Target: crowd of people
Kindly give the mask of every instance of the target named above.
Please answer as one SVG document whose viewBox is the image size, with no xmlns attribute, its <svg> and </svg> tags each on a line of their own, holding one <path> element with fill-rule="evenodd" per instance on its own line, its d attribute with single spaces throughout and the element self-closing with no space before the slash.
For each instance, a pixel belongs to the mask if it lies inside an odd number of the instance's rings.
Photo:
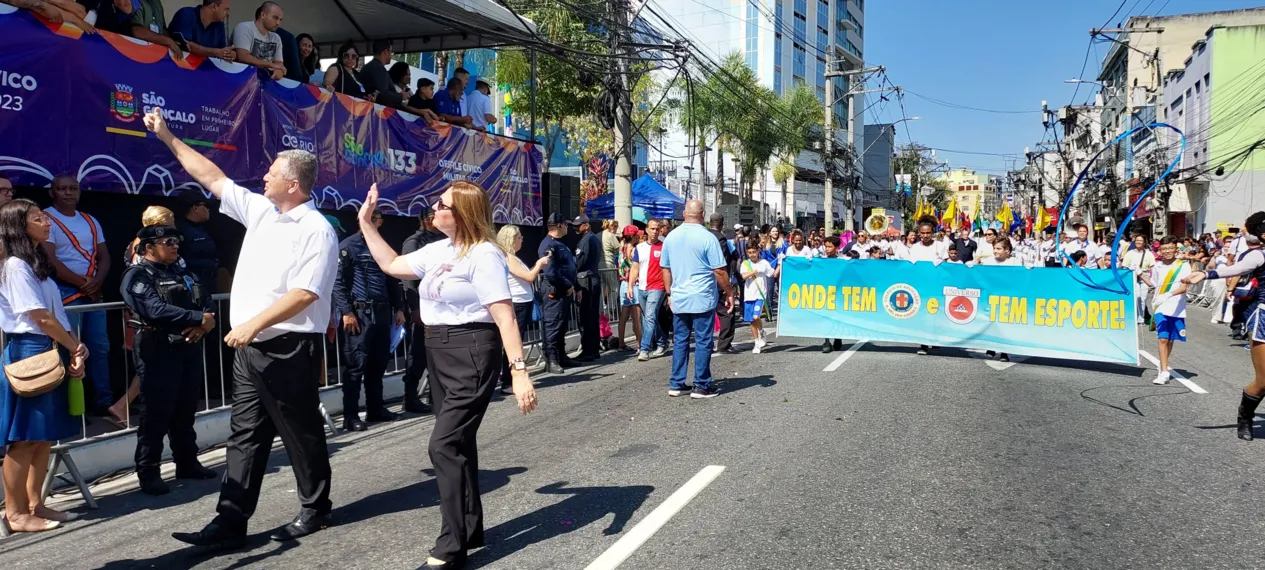
<svg viewBox="0 0 1265 570">
<path fill-rule="evenodd" d="M 33 12 L 55 23 L 68 22 L 90 34 L 102 29 L 165 47 L 174 59 L 184 59 L 187 54 L 245 64 L 257 68 L 261 76 L 277 80 L 285 78 L 412 113 L 428 121 L 440 121 L 477 130 L 488 130 L 497 123 L 488 80 L 475 77 L 472 90 L 470 72 L 458 66 L 446 84 L 438 86 L 430 78 L 419 78 L 414 84 L 408 63 L 394 62 L 391 42 L 380 39 L 365 43 L 372 53 L 362 54 L 356 42 L 347 42 L 338 49 L 336 62 L 321 70 L 317 40 L 305 32 L 296 35 L 282 27 L 285 12 L 281 5 L 270 0 L 262 2 L 255 10 L 253 19 L 229 25 L 231 0 L 201 0 L 200 4 L 180 8 L 168 20 L 161 0 L 0 0 L 4 3 Z"/>
</svg>

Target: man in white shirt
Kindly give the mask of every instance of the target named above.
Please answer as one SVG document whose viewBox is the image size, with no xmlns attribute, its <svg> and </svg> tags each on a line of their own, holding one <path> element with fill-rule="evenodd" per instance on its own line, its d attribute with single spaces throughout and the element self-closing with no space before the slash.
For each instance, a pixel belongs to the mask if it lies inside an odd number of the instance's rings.
<svg viewBox="0 0 1265 570">
<path fill-rule="evenodd" d="M 93 216 L 77 210 L 80 198 L 80 184 L 73 175 L 59 175 L 54 178 L 49 192 L 54 205 L 44 210 L 52 223 L 48 241 L 43 243 L 55 270 L 55 278 L 65 307 L 100 302 L 102 298 L 102 284 L 112 265 L 100 223 Z M 110 346 L 107 328 L 107 313 L 102 311 L 68 313 L 72 330 L 78 330 L 82 342 L 90 349 L 86 367 L 86 379 L 91 385 L 93 391 L 85 396 L 93 415 L 107 415 L 109 406 L 114 402 L 110 384 L 108 355 Z"/>
<path fill-rule="evenodd" d="M 173 533 L 173 538 L 193 545 L 229 548 L 244 547 L 248 521 L 255 511 L 273 440 L 279 434 L 293 467 L 302 509 L 293 522 L 272 534 L 272 540 L 289 541 L 325 528 L 332 505 L 329 498 L 331 473 L 318 388 L 323 367 L 324 335 L 331 319 L 331 298 L 336 273 L 338 248 L 336 234 L 310 198 L 317 171 L 316 155 L 300 150 L 281 151 L 265 176 L 262 196 L 235 184 L 215 165 L 172 135 L 157 108 L 145 116 L 145 126 L 166 144 L 191 177 L 221 200 L 220 212 L 247 227 L 232 286 L 231 329 L 224 342 L 238 351 L 234 358 L 233 403 L 225 473 L 215 520 L 197 533 Z"/>
<path fill-rule="evenodd" d="M 1084 251 L 1086 255 L 1086 266 L 1096 267 L 1097 261 L 1101 256 L 1101 251 L 1097 244 L 1093 243 L 1090 239 L 1088 226 L 1082 224 L 1076 224 L 1075 229 L 1076 237 L 1062 246 L 1063 251 L 1069 256 L 1077 251 Z"/>
<path fill-rule="evenodd" d="M 286 72 L 283 60 L 283 50 L 280 35 L 275 31 L 280 28 L 283 17 L 283 10 L 276 2 L 264 1 L 256 11 L 254 20 L 238 24 L 233 31 L 231 43 L 236 53 L 236 60 L 241 63 L 254 66 L 271 75 L 273 80 L 280 80 Z"/>
<path fill-rule="evenodd" d="M 476 90 L 468 94 L 466 106 L 469 116 L 473 118 L 473 122 L 476 129 L 487 130 L 488 125 L 496 125 L 497 117 L 492 113 L 493 107 L 490 97 L 490 86 L 483 78 L 476 79 Z"/>
<path fill-rule="evenodd" d="M 918 241 L 908 247 L 908 253 L 905 259 L 914 262 L 932 262 L 937 264 L 947 258 L 947 246 L 944 247 L 943 254 L 941 248 L 941 243 L 936 241 L 934 223 L 928 221 L 920 224 L 917 231 Z"/>
</svg>

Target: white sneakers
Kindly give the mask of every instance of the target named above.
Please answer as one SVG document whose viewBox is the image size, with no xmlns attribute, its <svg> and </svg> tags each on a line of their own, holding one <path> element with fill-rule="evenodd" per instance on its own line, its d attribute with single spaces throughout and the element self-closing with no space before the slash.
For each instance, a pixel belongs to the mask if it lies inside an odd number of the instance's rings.
<svg viewBox="0 0 1265 570">
<path fill-rule="evenodd" d="M 1167 383 L 1171 378 L 1171 373 L 1167 370 L 1163 370 L 1158 373 L 1156 377 L 1153 381 L 1153 384 L 1158 385 L 1163 385 Z"/>
<path fill-rule="evenodd" d="M 764 340 L 763 337 L 758 337 L 754 339 L 752 353 L 755 354 L 760 354 L 763 347 L 767 345 L 767 341 Z"/>
</svg>

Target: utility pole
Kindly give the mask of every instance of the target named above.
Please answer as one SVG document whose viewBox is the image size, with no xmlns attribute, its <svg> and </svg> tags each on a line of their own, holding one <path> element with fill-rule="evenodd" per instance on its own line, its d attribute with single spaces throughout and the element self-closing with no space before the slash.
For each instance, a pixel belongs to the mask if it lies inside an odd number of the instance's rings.
<svg viewBox="0 0 1265 570">
<path fill-rule="evenodd" d="M 616 110 L 614 136 L 616 155 L 614 189 L 614 217 L 621 227 L 632 223 L 631 176 L 632 172 L 631 163 L 632 144 L 631 129 L 631 100 L 628 82 L 628 58 L 625 53 L 625 45 L 629 40 L 624 37 L 629 27 L 632 6 L 628 0 L 612 0 L 611 5 L 612 18 L 615 24 L 610 33 L 610 52 L 613 56 L 614 78 L 609 83 L 612 94 L 616 99 Z"/>
<path fill-rule="evenodd" d="M 833 234 L 833 181 L 835 174 L 833 112 L 834 101 L 833 97 L 834 85 L 828 81 L 825 104 L 823 159 L 823 169 L 825 174 L 824 191 L 824 225 L 828 236 Z M 899 90 L 899 86 L 867 90 L 853 88 L 857 83 L 854 77 L 866 74 L 885 71 L 883 66 L 844 71 L 834 70 L 836 62 L 832 60 L 825 75 L 827 79 L 835 77 L 846 77 L 846 95 L 848 103 L 848 115 L 847 119 L 849 152 L 853 154 L 850 171 L 855 168 L 855 160 L 859 159 L 855 152 L 855 122 L 856 96 L 868 93 L 886 91 Z M 845 211 L 844 228 L 848 231 L 855 231 L 853 198 L 855 185 L 850 179 L 845 187 Z"/>
</svg>

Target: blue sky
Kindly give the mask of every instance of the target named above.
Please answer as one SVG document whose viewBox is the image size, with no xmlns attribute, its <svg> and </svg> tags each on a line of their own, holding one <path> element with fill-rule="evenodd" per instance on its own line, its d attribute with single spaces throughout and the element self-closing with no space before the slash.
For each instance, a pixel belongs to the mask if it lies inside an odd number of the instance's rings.
<svg viewBox="0 0 1265 570">
<path fill-rule="evenodd" d="M 1021 155 L 1025 146 L 1034 147 L 1042 138 L 1040 103 L 1046 99 L 1052 109 L 1069 104 L 1076 86 L 1063 81 L 1078 76 L 1089 43 L 1089 29 L 1103 25 L 1120 4 L 1119 0 L 1065 0 L 1055 3 L 1020 0 L 872 0 L 866 3 L 864 48 L 867 65 L 884 65 L 892 82 L 906 89 L 904 116 L 896 102 L 874 104 L 867 113 L 866 122 L 888 122 L 907 116 L 921 116 L 922 120 L 905 122 L 897 131 L 897 144 L 907 144 L 910 138 L 932 148 Z M 1123 22 L 1126 15 L 1162 15 L 1248 8 L 1265 5 L 1263 0 L 1127 0 L 1119 15 L 1110 21 L 1109 28 Z M 938 160 L 999 174 L 1013 163 L 1007 157 L 936 152 Z M 1093 80 L 1109 44 L 1094 43 L 1084 77 Z M 988 113 L 947 107 L 919 98 L 914 93 L 958 105 L 1004 111 L 1027 111 L 1023 113 Z M 1081 103 L 1094 92 L 1092 85 L 1082 85 L 1076 103 Z"/>
</svg>

